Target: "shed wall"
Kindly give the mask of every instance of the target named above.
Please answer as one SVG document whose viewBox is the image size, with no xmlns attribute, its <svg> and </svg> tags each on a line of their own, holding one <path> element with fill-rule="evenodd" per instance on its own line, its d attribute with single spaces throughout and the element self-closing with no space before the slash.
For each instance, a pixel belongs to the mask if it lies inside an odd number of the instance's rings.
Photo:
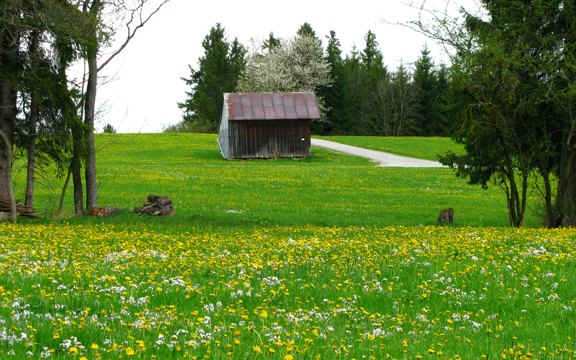
<svg viewBox="0 0 576 360">
<path fill-rule="evenodd" d="M 229 94 L 227 92 L 224 96 L 224 103 L 221 120 L 218 138 L 218 143 L 220 151 L 224 159 L 229 159 L 229 116 L 228 107 L 226 106 L 228 99 Z"/>
<path fill-rule="evenodd" d="M 291 157 L 305 157 L 309 156 L 310 146 L 310 138 L 311 120 L 253 120 L 251 121 L 243 120 L 241 121 L 228 121 L 229 145 L 229 158 L 245 159 L 246 158 L 268 158 Z"/>
</svg>

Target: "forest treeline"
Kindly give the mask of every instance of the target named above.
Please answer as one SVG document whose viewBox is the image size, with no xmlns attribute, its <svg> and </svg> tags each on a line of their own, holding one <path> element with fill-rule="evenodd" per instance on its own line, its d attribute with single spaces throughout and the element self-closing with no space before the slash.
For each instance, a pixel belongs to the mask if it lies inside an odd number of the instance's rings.
<svg viewBox="0 0 576 360">
<path fill-rule="evenodd" d="M 363 47 L 344 55 L 337 34 L 333 31 L 322 41 L 309 24 L 305 23 L 298 30 L 293 39 L 278 39 L 271 33 L 266 40 L 255 49 L 249 50 L 236 39 L 229 41 L 222 26 L 218 24 L 212 28 L 202 43 L 204 52 L 196 68 L 190 66 L 190 76 L 184 79 L 188 87 L 186 100 L 179 105 L 184 113 L 182 122 L 166 130 L 171 131 L 216 132 L 218 128 L 222 109 L 222 96 L 223 92 L 248 91 L 312 91 L 316 93 L 323 111 L 322 119 L 313 123 L 313 133 L 323 135 L 439 136 L 449 136 L 453 128 L 449 67 L 435 63 L 426 47 L 421 50 L 420 56 L 414 64 L 402 64 L 395 69 L 390 69 L 385 65 L 384 56 L 375 34 L 371 30 L 365 35 Z"/>
</svg>

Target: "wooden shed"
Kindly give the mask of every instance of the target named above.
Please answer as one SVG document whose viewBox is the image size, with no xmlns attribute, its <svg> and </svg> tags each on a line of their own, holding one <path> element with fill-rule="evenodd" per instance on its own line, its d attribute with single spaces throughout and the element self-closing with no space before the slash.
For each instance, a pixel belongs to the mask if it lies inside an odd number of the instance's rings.
<svg viewBox="0 0 576 360">
<path fill-rule="evenodd" d="M 218 141 L 221 154 L 226 159 L 277 158 L 281 157 L 300 158 L 309 156 L 310 144 L 311 121 L 320 117 L 314 93 L 301 92 L 297 93 L 224 93 L 224 101 Z"/>
</svg>

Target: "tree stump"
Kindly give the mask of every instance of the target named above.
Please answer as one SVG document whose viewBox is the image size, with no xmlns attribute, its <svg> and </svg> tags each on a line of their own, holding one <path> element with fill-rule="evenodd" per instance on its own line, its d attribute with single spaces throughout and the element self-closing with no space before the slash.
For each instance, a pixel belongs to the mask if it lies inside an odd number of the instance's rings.
<svg viewBox="0 0 576 360">
<path fill-rule="evenodd" d="M 441 210 L 438 217 L 437 223 L 441 225 L 453 225 L 454 217 L 454 209 L 452 208 L 447 208 Z"/>
<path fill-rule="evenodd" d="M 134 212 L 140 214 L 144 215 L 157 216 L 173 216 L 174 212 L 172 201 L 169 197 L 164 196 L 152 195 L 153 194 L 147 196 L 147 202 L 141 207 L 134 209 Z"/>
</svg>

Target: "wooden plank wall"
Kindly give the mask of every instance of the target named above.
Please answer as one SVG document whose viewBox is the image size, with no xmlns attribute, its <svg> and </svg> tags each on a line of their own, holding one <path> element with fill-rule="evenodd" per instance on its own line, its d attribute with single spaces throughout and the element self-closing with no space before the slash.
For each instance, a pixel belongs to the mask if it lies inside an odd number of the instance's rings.
<svg viewBox="0 0 576 360">
<path fill-rule="evenodd" d="M 242 159 L 257 158 L 268 158 L 291 157 L 300 158 L 309 156 L 310 146 L 310 138 L 311 120 L 260 120 L 248 121 L 244 120 L 242 121 L 229 121 L 229 140 L 230 158 Z"/>
</svg>

